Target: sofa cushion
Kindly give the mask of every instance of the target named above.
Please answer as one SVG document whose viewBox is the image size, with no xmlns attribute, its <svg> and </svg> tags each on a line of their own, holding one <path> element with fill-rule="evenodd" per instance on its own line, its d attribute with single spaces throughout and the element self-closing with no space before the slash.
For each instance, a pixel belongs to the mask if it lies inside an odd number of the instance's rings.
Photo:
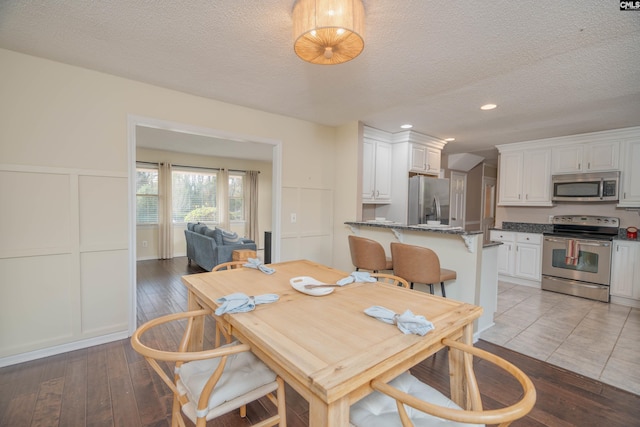
<svg viewBox="0 0 640 427">
<path fill-rule="evenodd" d="M 214 229 L 207 228 L 204 233 L 206 235 L 204 236 L 210 237 L 215 239 L 216 230 Z"/>
<path fill-rule="evenodd" d="M 205 224 L 199 223 L 194 226 L 194 232 L 205 235 L 205 232 L 208 228 Z"/>
<path fill-rule="evenodd" d="M 213 237 L 215 241 L 218 246 L 222 246 L 223 244 L 223 239 L 222 232 L 220 228 L 216 227 L 213 234 Z"/>
<path fill-rule="evenodd" d="M 220 228 L 216 227 L 220 232 L 222 236 L 222 240 L 223 244 L 234 244 L 241 243 L 240 238 L 236 232 L 234 232 Z"/>
<path fill-rule="evenodd" d="M 192 231 L 194 231 L 194 226 L 197 224 L 193 223 L 187 223 L 187 230 Z"/>
</svg>

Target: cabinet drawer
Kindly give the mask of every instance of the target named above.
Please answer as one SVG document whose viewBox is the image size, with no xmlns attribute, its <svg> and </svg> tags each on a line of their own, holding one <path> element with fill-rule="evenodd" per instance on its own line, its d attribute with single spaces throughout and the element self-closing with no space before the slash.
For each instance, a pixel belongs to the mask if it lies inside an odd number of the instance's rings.
<svg viewBox="0 0 640 427">
<path fill-rule="evenodd" d="M 517 233 L 516 238 L 516 242 L 520 243 L 541 244 L 542 236 L 541 234 L 527 233 Z"/>
<path fill-rule="evenodd" d="M 494 241 L 508 242 L 512 242 L 515 241 L 515 233 L 513 232 L 509 232 L 497 230 L 491 230 L 490 233 L 490 239 Z"/>
</svg>

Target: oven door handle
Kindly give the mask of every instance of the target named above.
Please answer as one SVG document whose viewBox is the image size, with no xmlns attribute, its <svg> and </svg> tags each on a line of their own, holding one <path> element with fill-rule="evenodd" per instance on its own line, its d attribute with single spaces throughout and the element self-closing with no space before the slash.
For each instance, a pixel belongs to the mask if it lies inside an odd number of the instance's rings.
<svg viewBox="0 0 640 427">
<path fill-rule="evenodd" d="M 579 245 L 582 246 L 604 247 L 609 247 L 611 244 L 608 242 L 586 241 L 578 239 L 575 240 L 577 240 Z M 546 236 L 544 240 L 549 242 L 566 244 L 567 239 L 556 239 L 547 237 Z"/>
</svg>

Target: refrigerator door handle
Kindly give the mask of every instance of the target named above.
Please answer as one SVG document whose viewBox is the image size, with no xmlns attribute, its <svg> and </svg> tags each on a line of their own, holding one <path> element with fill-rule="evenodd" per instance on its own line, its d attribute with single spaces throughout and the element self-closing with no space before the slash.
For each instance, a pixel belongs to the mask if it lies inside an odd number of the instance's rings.
<svg viewBox="0 0 640 427">
<path fill-rule="evenodd" d="M 434 199 L 435 208 L 436 212 L 436 220 L 441 220 L 441 208 L 439 200 L 437 196 L 435 196 Z"/>
</svg>

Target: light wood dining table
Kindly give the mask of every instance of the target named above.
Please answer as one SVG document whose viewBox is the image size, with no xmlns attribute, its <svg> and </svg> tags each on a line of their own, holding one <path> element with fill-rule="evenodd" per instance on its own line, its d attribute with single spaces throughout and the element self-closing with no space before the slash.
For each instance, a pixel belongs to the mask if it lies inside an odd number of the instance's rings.
<svg viewBox="0 0 640 427">
<path fill-rule="evenodd" d="M 352 403 L 372 392 L 369 382 L 376 377 L 389 381 L 444 347 L 440 341 L 446 337 L 472 344 L 473 323 L 482 313 L 481 307 L 379 282 L 354 283 L 337 288 L 326 296 L 312 296 L 293 290 L 289 279 L 300 276 L 310 276 L 324 283 L 335 283 L 350 273 L 305 260 L 270 264 L 276 273 L 268 275 L 256 269 L 246 268 L 182 276 L 189 293 L 189 309 L 217 308 L 216 299 L 237 292 L 255 296 L 268 293 L 278 294 L 278 302 L 258 305 L 252 312 L 226 314 L 215 318 L 228 333 L 250 346 L 254 353 L 309 402 L 309 426 L 314 427 L 344 427 L 349 425 L 349 409 Z M 402 333 L 397 327 L 366 315 L 364 309 L 377 304 L 401 314 L 409 308 L 414 314 L 425 316 L 436 328 L 423 336 Z M 467 407 L 467 389 L 462 356 L 451 348 L 449 354 L 452 399 L 462 407 Z M 196 346 L 202 346 L 203 324 L 194 329 Z"/>
</svg>

